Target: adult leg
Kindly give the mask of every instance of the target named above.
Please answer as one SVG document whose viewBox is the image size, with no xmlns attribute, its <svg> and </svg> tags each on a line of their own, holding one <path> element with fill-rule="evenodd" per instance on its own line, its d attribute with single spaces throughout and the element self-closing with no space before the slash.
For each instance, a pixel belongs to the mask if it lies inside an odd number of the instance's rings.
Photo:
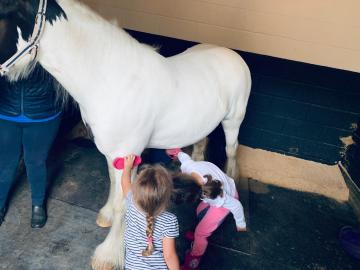
<svg viewBox="0 0 360 270">
<path fill-rule="evenodd" d="M 56 119 L 45 122 L 25 124 L 23 131 L 23 138 L 24 158 L 29 182 L 31 187 L 32 197 L 32 205 L 43 205 L 45 197 L 47 178 L 47 171 L 46 162 L 48 155 L 48 153 L 56 136 L 60 124 L 61 118 L 57 117 Z"/>
<path fill-rule="evenodd" d="M 16 172 L 21 153 L 22 145 L 22 135 L 21 126 L 17 123 L 4 120 L 0 120 L 0 159 L 0 208 L 3 208 L 5 206 L 8 194 L 12 184 L 15 179 Z"/>
</svg>

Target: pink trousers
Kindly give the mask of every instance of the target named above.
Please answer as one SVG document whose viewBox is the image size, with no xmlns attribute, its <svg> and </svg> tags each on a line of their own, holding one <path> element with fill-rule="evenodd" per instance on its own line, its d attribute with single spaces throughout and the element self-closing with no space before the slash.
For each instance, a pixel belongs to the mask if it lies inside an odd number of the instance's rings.
<svg viewBox="0 0 360 270">
<path fill-rule="evenodd" d="M 205 213 L 205 214 L 201 220 L 198 224 L 195 229 L 194 235 L 194 239 L 191 251 L 191 255 L 196 256 L 202 256 L 205 252 L 208 245 L 208 237 L 212 235 L 212 234 L 221 224 L 225 218 L 230 212 L 227 208 L 210 206 L 209 204 L 202 201 L 197 208 L 197 217 L 201 216 Z M 236 194 L 235 197 L 238 198 L 238 194 Z"/>
</svg>

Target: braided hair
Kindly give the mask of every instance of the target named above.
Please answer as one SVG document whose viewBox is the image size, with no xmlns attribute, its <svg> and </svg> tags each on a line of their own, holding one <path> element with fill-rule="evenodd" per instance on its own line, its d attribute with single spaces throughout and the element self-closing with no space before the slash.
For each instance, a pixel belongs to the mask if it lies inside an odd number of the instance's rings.
<svg viewBox="0 0 360 270">
<path fill-rule="evenodd" d="M 155 219 L 153 216 L 148 215 L 146 216 L 147 226 L 146 232 L 147 240 L 147 245 L 146 249 L 142 251 L 142 256 L 148 256 L 152 254 L 154 250 L 153 240 L 153 236 Z"/>
<path fill-rule="evenodd" d="M 133 196 L 135 204 L 146 214 L 146 219 L 147 227 L 146 229 L 147 245 L 146 249 L 142 253 L 143 256 L 148 256 L 152 254 L 154 250 L 153 239 L 154 228 L 156 216 L 157 216 L 166 209 L 169 204 L 173 187 L 172 179 L 166 169 L 159 165 L 149 166 L 142 169 L 137 179 L 134 183 L 133 190 Z"/>
</svg>

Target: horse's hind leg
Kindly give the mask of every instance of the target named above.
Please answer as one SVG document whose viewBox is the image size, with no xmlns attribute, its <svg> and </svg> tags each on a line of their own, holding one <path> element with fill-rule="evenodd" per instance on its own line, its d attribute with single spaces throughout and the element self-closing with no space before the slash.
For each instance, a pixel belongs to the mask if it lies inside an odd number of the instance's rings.
<svg viewBox="0 0 360 270">
<path fill-rule="evenodd" d="M 109 227 L 112 225 L 113 219 L 113 211 L 114 213 L 113 204 L 114 199 L 115 181 L 115 170 L 110 159 L 107 158 L 107 162 L 109 175 L 110 179 L 110 189 L 108 198 L 106 203 L 102 208 L 99 213 L 97 217 L 96 223 L 101 227 Z"/>
<path fill-rule="evenodd" d="M 205 138 L 194 144 L 192 155 L 192 159 L 198 161 L 203 161 L 204 159 L 204 154 L 208 141 L 206 136 Z"/>
<path fill-rule="evenodd" d="M 226 173 L 231 177 L 235 179 L 238 175 L 238 169 L 236 159 L 237 150 L 238 146 L 238 139 L 239 129 L 245 115 L 245 109 L 241 110 L 241 112 L 239 108 L 239 111 L 235 111 L 232 116 L 230 113 L 222 122 L 223 129 L 224 129 L 226 144 L 226 152 L 227 158 Z"/>
</svg>

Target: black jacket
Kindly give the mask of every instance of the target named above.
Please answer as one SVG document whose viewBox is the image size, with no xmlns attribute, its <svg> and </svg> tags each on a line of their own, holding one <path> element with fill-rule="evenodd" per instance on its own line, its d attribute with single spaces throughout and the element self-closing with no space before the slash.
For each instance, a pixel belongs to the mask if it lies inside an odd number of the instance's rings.
<svg viewBox="0 0 360 270">
<path fill-rule="evenodd" d="M 37 65 L 28 78 L 13 82 L 9 82 L 3 78 L 0 77 L 0 114 L 8 116 L 18 116 L 22 114 L 32 119 L 41 119 L 53 116 L 61 110 L 56 101 L 56 92 L 54 88 L 54 80 L 49 73 L 44 70 L 40 65 Z"/>
</svg>

